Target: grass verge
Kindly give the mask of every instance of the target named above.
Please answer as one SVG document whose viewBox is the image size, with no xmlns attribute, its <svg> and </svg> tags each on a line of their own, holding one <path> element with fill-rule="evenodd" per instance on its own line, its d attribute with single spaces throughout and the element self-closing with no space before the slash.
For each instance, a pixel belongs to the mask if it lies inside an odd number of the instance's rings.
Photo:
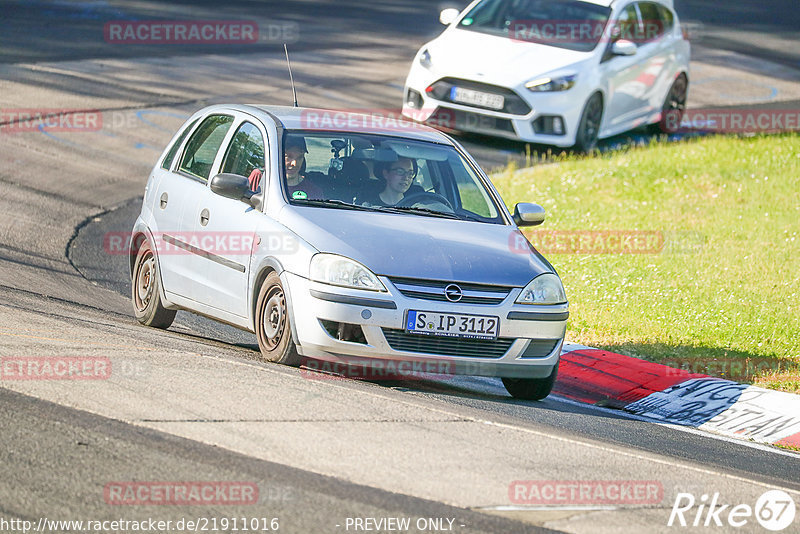
<svg viewBox="0 0 800 534">
<path fill-rule="evenodd" d="M 494 183 L 510 208 L 517 202 L 537 202 L 547 209 L 547 221 L 541 226 L 524 232 L 561 274 L 570 302 L 571 312 L 567 336 L 569 340 L 678 367 L 800 394 L 800 157 L 800 134 L 750 137 L 708 137 L 682 142 L 639 147 L 588 158 L 561 156 L 541 166 L 518 170 L 511 167 L 493 176 Z"/>
</svg>

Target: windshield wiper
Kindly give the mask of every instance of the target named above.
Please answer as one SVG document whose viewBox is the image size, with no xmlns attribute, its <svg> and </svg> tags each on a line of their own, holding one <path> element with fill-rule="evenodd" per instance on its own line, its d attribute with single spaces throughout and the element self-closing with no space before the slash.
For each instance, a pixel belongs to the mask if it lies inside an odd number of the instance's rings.
<svg viewBox="0 0 800 534">
<path fill-rule="evenodd" d="M 374 208 L 350 203 L 344 201 L 332 199 L 333 200 L 305 199 L 292 199 L 292 203 L 298 203 L 303 205 L 328 207 L 342 209 L 348 209 L 366 211 L 374 211 Z"/>
<path fill-rule="evenodd" d="M 453 213 L 448 213 L 430 209 L 426 208 L 397 206 L 393 206 L 388 209 L 390 209 L 398 212 L 409 213 L 416 213 L 438 217 L 452 219 L 461 220 L 461 217 Z"/>
</svg>

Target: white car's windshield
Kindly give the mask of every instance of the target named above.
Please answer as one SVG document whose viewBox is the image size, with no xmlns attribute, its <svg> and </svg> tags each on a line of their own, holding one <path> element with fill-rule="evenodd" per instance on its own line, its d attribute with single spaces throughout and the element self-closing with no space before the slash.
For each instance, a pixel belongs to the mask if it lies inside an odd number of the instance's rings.
<svg viewBox="0 0 800 534">
<path fill-rule="evenodd" d="M 504 36 L 516 41 L 537 43 L 579 51 L 592 51 L 602 38 L 611 11 L 610 8 L 591 3 L 572 0 L 485 0 L 474 7 L 459 23 L 459 28 Z"/>
<path fill-rule="evenodd" d="M 503 218 L 494 199 L 482 180 L 460 153 L 450 146 L 401 138 L 357 133 L 290 131 L 284 134 L 284 186 L 290 203 L 298 205 L 408 214 L 504 224 Z"/>
</svg>

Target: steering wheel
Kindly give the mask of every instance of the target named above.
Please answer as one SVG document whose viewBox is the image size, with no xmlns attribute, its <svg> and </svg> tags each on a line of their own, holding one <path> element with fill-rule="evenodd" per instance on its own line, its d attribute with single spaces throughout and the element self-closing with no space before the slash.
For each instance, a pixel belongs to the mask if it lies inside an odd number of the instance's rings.
<svg viewBox="0 0 800 534">
<path fill-rule="evenodd" d="M 447 198 L 437 193 L 429 192 L 418 192 L 410 195 L 404 198 L 397 203 L 396 206 L 401 207 L 410 207 L 417 203 L 429 204 L 436 203 L 440 203 L 445 205 L 452 211 L 454 211 L 453 206 Z M 427 202 L 420 202 L 421 199 L 427 199 Z"/>
</svg>

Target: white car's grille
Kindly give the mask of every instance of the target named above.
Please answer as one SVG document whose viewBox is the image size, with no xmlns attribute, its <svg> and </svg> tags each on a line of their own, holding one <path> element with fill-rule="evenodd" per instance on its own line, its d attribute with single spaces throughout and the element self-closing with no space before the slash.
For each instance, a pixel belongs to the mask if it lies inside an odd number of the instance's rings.
<svg viewBox="0 0 800 534">
<path fill-rule="evenodd" d="M 506 353 L 515 340 L 511 338 L 499 338 L 495 340 L 472 339 L 426 335 L 412 334 L 403 330 L 383 328 L 383 333 L 392 349 L 400 351 L 458 357 L 493 358 L 500 358 Z"/>
<path fill-rule="evenodd" d="M 501 303 L 508 296 L 511 287 L 454 282 L 405 278 L 389 278 L 395 286 L 405 297 L 426 300 L 452 302 L 468 304 L 477 304 L 496 305 Z M 460 299 L 454 300 L 452 290 L 450 300 L 445 290 L 449 288 L 454 289 L 450 286 L 456 286 L 461 295 Z"/>
</svg>

